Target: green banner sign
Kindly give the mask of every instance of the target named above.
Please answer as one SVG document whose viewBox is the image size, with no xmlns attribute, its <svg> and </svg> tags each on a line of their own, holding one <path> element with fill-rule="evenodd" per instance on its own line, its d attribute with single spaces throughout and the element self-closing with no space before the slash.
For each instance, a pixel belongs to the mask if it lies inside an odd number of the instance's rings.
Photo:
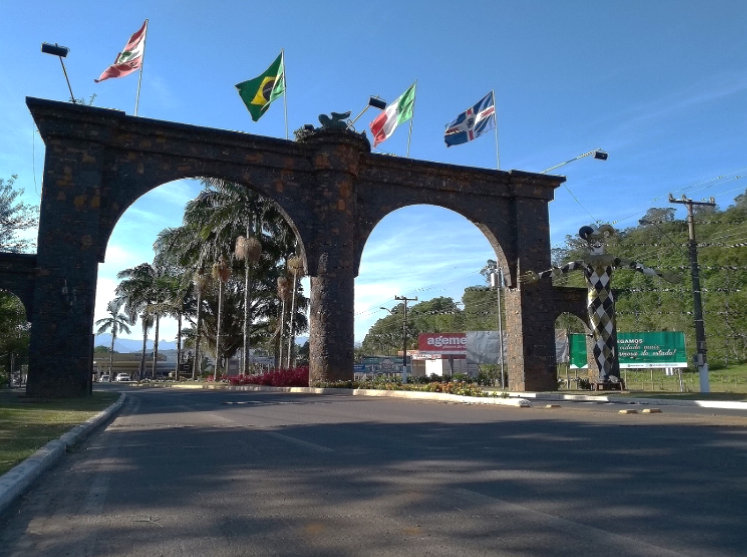
<svg viewBox="0 0 747 557">
<path fill-rule="evenodd" d="M 683 332 L 658 331 L 660 332 L 636 332 L 618 333 L 617 343 L 620 368 L 669 368 L 674 367 L 687 368 L 687 356 L 685 350 L 685 338 Z M 571 334 L 569 339 L 570 349 L 570 363 L 572 367 L 586 367 L 587 363 L 586 346 L 586 334 Z"/>
</svg>

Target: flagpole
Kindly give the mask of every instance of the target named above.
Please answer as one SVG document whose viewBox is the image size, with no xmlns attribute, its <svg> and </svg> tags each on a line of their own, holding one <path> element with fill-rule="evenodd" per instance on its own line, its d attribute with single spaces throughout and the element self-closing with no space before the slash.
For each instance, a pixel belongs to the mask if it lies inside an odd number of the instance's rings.
<svg viewBox="0 0 747 557">
<path fill-rule="evenodd" d="M 287 83 L 285 63 L 284 54 L 284 49 L 281 49 L 282 62 L 283 72 L 283 87 L 284 109 L 285 124 L 286 140 L 290 139 L 289 138 L 288 126 L 287 107 Z"/>
<path fill-rule="evenodd" d="M 138 115 L 139 103 L 140 94 L 143 71 L 147 37 L 149 24 L 149 19 L 145 19 L 145 35 L 143 38 L 143 49 L 140 67 L 136 97 L 135 109 L 134 114 L 136 116 Z"/>
<path fill-rule="evenodd" d="M 417 89 L 416 85 L 417 83 L 417 79 L 413 84 L 415 95 L 413 99 L 412 114 L 409 127 L 408 136 L 407 148 L 406 157 L 409 158 L 410 156 L 410 149 L 411 137 L 413 128 L 414 114 L 414 109 L 417 96 Z"/>
<path fill-rule="evenodd" d="M 494 90 L 491 90 L 492 97 L 494 109 L 495 124 L 494 129 L 494 134 L 496 154 L 497 169 L 500 170 L 499 145 L 498 140 L 498 134 L 497 113 L 497 109 Z"/>
</svg>

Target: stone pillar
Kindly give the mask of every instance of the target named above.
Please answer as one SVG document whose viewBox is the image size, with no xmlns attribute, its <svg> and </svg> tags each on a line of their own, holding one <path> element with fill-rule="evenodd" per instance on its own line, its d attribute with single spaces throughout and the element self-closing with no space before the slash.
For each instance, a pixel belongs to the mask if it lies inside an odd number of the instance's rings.
<svg viewBox="0 0 747 557">
<path fill-rule="evenodd" d="M 555 356 L 554 310 L 544 302 L 553 296 L 543 296 L 550 287 L 539 283 L 506 290 L 505 295 L 507 339 L 507 352 L 509 375 L 509 389 L 513 391 L 548 391 L 557 389 L 557 376 Z"/>
<path fill-rule="evenodd" d="M 508 332 L 507 347 L 509 375 L 509 389 L 516 391 L 536 391 L 557 390 L 557 372 L 555 358 L 554 322 L 557 311 L 550 279 L 531 284 L 518 283 L 517 287 L 505 290 L 506 327 Z M 538 272 L 547 269 L 550 264 L 549 224 L 547 203 L 544 199 L 518 198 L 515 204 L 516 229 L 517 276 L 528 270 Z"/>
<path fill-rule="evenodd" d="M 104 157 L 103 148 L 69 140 L 61 141 L 53 136 L 45 138 L 46 154 L 40 213 L 45 217 L 40 220 L 37 253 L 37 274 L 33 302 L 27 395 L 37 397 L 77 397 L 89 395 L 92 387 L 93 333 L 93 319 L 99 254 L 103 252 L 100 245 L 99 223 L 101 167 Z"/>
<path fill-rule="evenodd" d="M 314 235 L 314 241 L 307 244 L 307 257 L 314 260 L 310 262 L 310 385 L 326 381 L 353 379 L 354 349 L 354 309 L 355 251 L 356 182 L 362 152 L 370 152 L 370 146 L 364 136 L 342 130 L 318 130 L 304 141 L 312 148 L 312 163 L 316 179 L 316 193 L 313 211 L 317 220 Z"/>
</svg>

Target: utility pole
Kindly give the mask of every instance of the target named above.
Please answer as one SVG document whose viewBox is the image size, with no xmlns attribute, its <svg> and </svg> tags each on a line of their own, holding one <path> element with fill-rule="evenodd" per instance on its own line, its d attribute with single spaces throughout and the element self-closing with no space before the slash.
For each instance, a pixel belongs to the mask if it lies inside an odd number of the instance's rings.
<svg viewBox="0 0 747 557">
<path fill-rule="evenodd" d="M 694 320 L 696 340 L 696 352 L 694 360 L 699 371 L 700 391 L 706 393 L 710 392 L 708 372 L 706 340 L 702 308 L 701 293 L 698 262 L 697 257 L 697 244 L 695 234 L 695 227 L 693 207 L 697 205 L 714 207 L 716 203 L 712 196 L 709 201 L 698 202 L 688 199 L 684 194 L 680 200 L 674 198 L 670 192 L 669 197 L 669 203 L 679 203 L 687 205 L 688 210 L 689 256 L 691 268 L 694 314 Z"/>
<path fill-rule="evenodd" d="M 418 301 L 418 297 L 412 298 L 408 298 L 405 296 L 395 296 L 395 300 L 399 301 L 403 301 L 403 357 L 402 361 L 403 371 L 403 382 L 407 382 L 407 307 L 408 301 Z"/>
</svg>

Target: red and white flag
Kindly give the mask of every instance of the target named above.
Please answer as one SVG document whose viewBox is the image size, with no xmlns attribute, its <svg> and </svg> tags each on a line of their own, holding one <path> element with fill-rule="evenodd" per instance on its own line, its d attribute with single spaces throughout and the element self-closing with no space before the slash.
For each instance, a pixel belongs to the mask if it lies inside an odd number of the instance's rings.
<svg viewBox="0 0 747 557">
<path fill-rule="evenodd" d="M 107 68 L 98 78 L 94 80 L 97 83 L 109 78 L 123 77 L 136 71 L 142 67 L 144 55 L 145 42 L 148 20 L 146 20 L 138 31 L 132 35 L 122 51 L 117 56 L 114 63 Z"/>
</svg>

